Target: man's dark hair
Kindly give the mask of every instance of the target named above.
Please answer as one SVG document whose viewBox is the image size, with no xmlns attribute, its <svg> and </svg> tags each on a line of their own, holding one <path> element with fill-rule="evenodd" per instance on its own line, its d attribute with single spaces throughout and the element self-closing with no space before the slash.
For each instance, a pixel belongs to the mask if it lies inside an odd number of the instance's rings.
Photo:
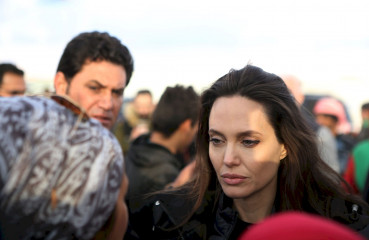
<svg viewBox="0 0 369 240">
<path fill-rule="evenodd" d="M 125 69 L 127 77 L 126 87 L 127 86 L 132 75 L 134 65 L 132 56 L 128 48 L 121 43 L 121 41 L 105 32 L 102 33 L 95 31 L 93 32 L 87 32 L 79 34 L 68 43 L 63 53 L 56 71 L 61 72 L 65 75 L 66 80 L 70 83 L 71 79 L 81 70 L 83 65 L 88 61 L 94 62 L 103 60 L 120 65 Z"/>
<path fill-rule="evenodd" d="M 15 65 L 8 63 L 2 63 L 4 64 L 0 64 L 0 86 L 1 86 L 3 82 L 3 78 L 6 73 L 12 73 L 17 75 L 24 76 L 24 72 L 16 67 Z"/>
<path fill-rule="evenodd" d="M 140 95 L 147 94 L 151 96 L 152 96 L 152 94 L 150 90 L 146 89 L 141 89 L 143 90 L 139 90 L 136 95 L 136 96 Z"/>
<path fill-rule="evenodd" d="M 160 99 L 154 111 L 152 118 L 152 130 L 157 131 L 161 133 L 166 137 L 170 137 L 186 119 L 190 119 L 193 127 L 197 123 L 199 115 L 200 107 L 200 97 L 191 86 L 186 88 L 177 84 L 175 87 L 167 87 Z"/>
</svg>

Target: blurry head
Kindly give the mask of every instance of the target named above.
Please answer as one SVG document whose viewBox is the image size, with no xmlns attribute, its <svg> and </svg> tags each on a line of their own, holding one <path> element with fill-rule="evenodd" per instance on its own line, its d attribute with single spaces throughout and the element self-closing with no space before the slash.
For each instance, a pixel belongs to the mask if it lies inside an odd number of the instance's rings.
<svg viewBox="0 0 369 240">
<path fill-rule="evenodd" d="M 132 74 L 133 68 L 133 59 L 128 49 L 116 38 L 111 36 L 107 33 L 93 32 L 88 33 L 82 33 L 71 40 L 66 47 L 60 60 L 54 82 L 55 89 L 57 94 L 64 94 L 68 95 L 85 109 L 89 116 L 98 120 L 104 126 L 109 129 L 113 126 L 119 113 L 123 98 L 123 93 L 125 88 L 128 84 Z"/>
<path fill-rule="evenodd" d="M 197 138 L 197 144 L 199 164 L 197 179 L 197 188 L 200 193 L 206 189 L 209 182 L 215 175 L 214 169 L 211 163 L 211 153 L 216 146 L 208 146 L 213 143 L 212 115 L 216 113 L 218 117 L 226 116 L 229 111 L 234 111 L 240 117 L 225 123 L 218 125 L 222 132 L 239 132 L 238 136 L 233 133 L 233 139 L 226 153 L 230 156 L 241 156 L 245 159 L 249 157 L 254 159 L 256 165 L 262 155 L 262 151 L 256 152 L 257 148 L 265 144 L 263 139 L 256 139 L 256 134 L 247 131 L 258 129 L 263 125 L 266 132 L 260 132 L 265 136 L 269 136 L 268 143 L 275 152 L 266 151 L 270 156 L 264 155 L 264 161 L 269 161 L 270 179 L 273 179 L 273 173 L 277 174 L 279 189 L 283 189 L 283 194 L 280 194 L 282 208 L 301 208 L 301 198 L 303 191 L 295 189 L 302 189 L 304 180 L 301 173 L 310 167 L 310 162 L 320 159 L 313 134 L 308 127 L 288 89 L 281 78 L 273 74 L 268 73 L 257 67 L 249 65 L 240 70 L 233 70 L 219 79 L 208 89 L 203 92 L 201 99 L 201 110 L 199 128 Z M 219 103 L 224 103 L 224 107 L 218 107 Z M 252 122 L 256 128 L 250 128 Z M 223 140 L 214 142 L 223 144 Z M 226 154 L 223 161 L 227 161 Z M 250 151 L 254 153 L 249 156 Z M 277 166 L 278 172 L 274 167 Z M 308 150 L 305 146 L 309 146 Z"/>
<path fill-rule="evenodd" d="M 192 87 L 185 87 L 178 85 L 174 87 L 167 87 L 160 99 L 154 111 L 152 118 L 152 130 L 159 132 L 168 138 L 178 129 L 181 124 L 187 120 L 189 121 L 189 124 L 194 130 L 197 126 L 198 119 L 199 113 L 199 97 Z"/>
<path fill-rule="evenodd" d="M 149 119 L 154 109 L 154 106 L 151 92 L 148 90 L 140 90 L 136 95 L 133 102 L 134 110 L 140 119 Z"/>
<path fill-rule="evenodd" d="M 302 90 L 302 86 L 301 82 L 296 76 L 290 75 L 282 75 L 281 77 L 285 83 L 287 87 L 291 93 L 295 98 L 299 106 L 303 104 L 305 96 L 304 95 Z"/>
<path fill-rule="evenodd" d="M 345 112 L 344 108 L 341 102 L 334 98 L 328 97 L 319 100 L 315 105 L 313 111 L 316 117 L 316 121 L 321 125 L 328 127 L 334 134 L 343 132 L 343 129 L 348 123 Z"/>
<path fill-rule="evenodd" d="M 7 63 L 3 63 L 5 64 L 0 64 L 0 96 L 5 97 L 9 97 L 13 96 L 22 95 L 24 94 L 26 90 L 26 86 L 24 78 L 24 72 L 16 67 L 15 65 Z"/>
<path fill-rule="evenodd" d="M 364 120 L 369 120 L 369 103 L 364 103 L 361 108 L 361 113 L 363 121 Z"/>
<path fill-rule="evenodd" d="M 27 97 L 25 98 L 4 98 L 0 100 L 0 114 L 7 117 L 0 125 L 0 153 L 0 209 L 0 232 L 5 239 L 47 239 L 54 235 L 61 238 L 90 239 L 112 218 L 109 234 L 117 235 L 122 239 L 127 221 L 127 214 L 124 207 L 124 197 L 127 181 L 124 181 L 124 164 L 120 145 L 111 133 L 96 121 L 84 120 L 80 121 L 77 114 L 49 99 L 37 97 Z M 114 224 L 116 220 L 120 220 L 118 232 Z"/>
</svg>

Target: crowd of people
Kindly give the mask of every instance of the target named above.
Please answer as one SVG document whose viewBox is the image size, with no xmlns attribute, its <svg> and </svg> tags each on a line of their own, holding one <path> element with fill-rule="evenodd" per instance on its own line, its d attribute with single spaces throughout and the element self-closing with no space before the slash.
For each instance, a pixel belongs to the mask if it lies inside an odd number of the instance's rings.
<svg viewBox="0 0 369 240">
<path fill-rule="evenodd" d="M 105 32 L 82 32 L 67 43 L 56 70 L 54 81 L 54 91 L 40 95 L 27 95 L 24 71 L 11 63 L 0 63 L 0 239 L 251 239 L 369 239 L 369 102 L 362 105 L 362 129 L 355 134 L 350 127 L 343 103 L 334 97 L 320 98 L 310 112 L 306 109 L 300 80 L 292 75 L 279 76 L 252 65 L 231 71 L 222 76 L 201 93 L 197 93 L 192 86 L 179 85 L 167 86 L 156 104 L 149 89 L 141 89 L 132 100 L 124 103 L 124 92 L 130 81 L 134 68 L 134 61 L 129 49 L 117 38 Z"/>
</svg>

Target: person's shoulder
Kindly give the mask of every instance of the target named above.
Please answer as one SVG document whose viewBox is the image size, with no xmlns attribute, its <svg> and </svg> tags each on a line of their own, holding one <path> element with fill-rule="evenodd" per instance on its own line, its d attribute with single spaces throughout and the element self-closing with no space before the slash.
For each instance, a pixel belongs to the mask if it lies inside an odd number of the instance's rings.
<svg viewBox="0 0 369 240">
<path fill-rule="evenodd" d="M 193 194 L 191 194 L 191 188 L 186 186 L 178 188 L 160 191 L 145 198 L 130 199 L 128 202 L 129 210 L 132 215 L 142 216 L 145 215 L 150 215 L 161 216 L 165 215 L 170 218 L 174 225 L 179 224 L 188 214 L 192 209 L 196 201 L 196 199 Z M 214 193 L 210 191 L 204 195 L 203 203 L 199 209 L 202 211 L 206 211 L 207 206 L 213 206 Z"/>
<path fill-rule="evenodd" d="M 178 189 L 180 190 L 167 191 L 163 191 L 153 194 L 146 198 L 134 199 L 134 198 L 127 201 L 129 212 L 129 217 L 130 221 L 126 239 L 154 239 L 158 238 L 163 239 L 172 239 L 169 237 L 177 231 L 172 231 L 182 222 L 190 211 L 194 203 L 187 197 L 189 192 L 185 189 Z"/>
<path fill-rule="evenodd" d="M 337 139 L 343 143 L 346 147 L 347 148 L 350 150 L 357 144 L 357 140 L 353 134 L 349 133 L 345 134 L 338 134 L 336 137 Z"/>
<path fill-rule="evenodd" d="M 329 217 L 347 226 L 365 236 L 365 237 L 369 238 L 369 209 L 367 205 L 363 205 L 342 199 L 338 198 L 334 198 L 331 202 L 329 211 L 331 212 Z"/>
</svg>

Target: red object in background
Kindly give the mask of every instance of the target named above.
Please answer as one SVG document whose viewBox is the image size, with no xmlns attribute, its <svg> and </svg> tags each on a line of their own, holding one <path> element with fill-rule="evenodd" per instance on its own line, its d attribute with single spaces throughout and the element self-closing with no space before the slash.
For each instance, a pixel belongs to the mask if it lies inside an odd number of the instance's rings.
<svg viewBox="0 0 369 240">
<path fill-rule="evenodd" d="M 262 222 L 254 225 L 247 230 L 240 236 L 239 240 L 297 240 L 295 239 L 302 240 L 365 240 L 362 236 L 345 226 L 326 218 L 316 215 L 299 212 L 285 212 L 277 214 L 267 218 Z"/>
</svg>

